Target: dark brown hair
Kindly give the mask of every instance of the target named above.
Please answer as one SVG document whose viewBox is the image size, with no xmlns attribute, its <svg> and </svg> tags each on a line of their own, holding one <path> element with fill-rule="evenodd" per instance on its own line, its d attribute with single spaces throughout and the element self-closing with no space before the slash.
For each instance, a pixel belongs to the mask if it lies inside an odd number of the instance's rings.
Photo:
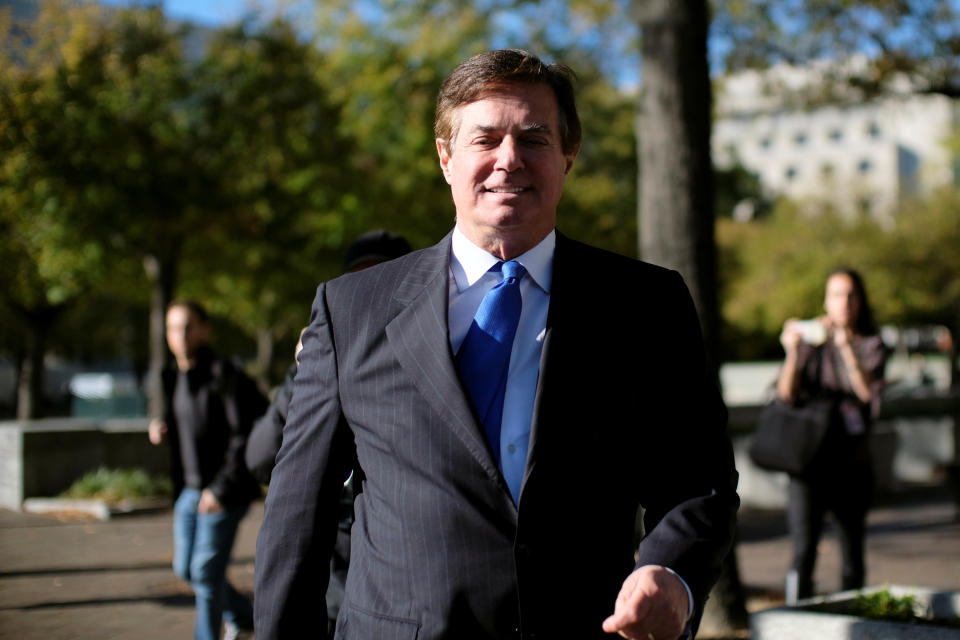
<svg viewBox="0 0 960 640">
<path fill-rule="evenodd" d="M 194 315 L 195 318 L 203 324 L 208 325 L 209 323 L 209 315 L 205 307 L 198 301 L 191 299 L 176 299 L 167 306 L 167 312 L 174 308 L 179 307 L 185 308 Z"/>
<path fill-rule="evenodd" d="M 870 303 L 868 298 L 864 281 L 859 272 L 852 268 L 844 266 L 834 268 L 830 271 L 827 277 L 828 282 L 834 275 L 844 275 L 850 278 L 854 290 L 860 301 L 860 309 L 855 324 L 856 332 L 861 335 L 872 335 L 877 333 L 877 328 Z"/>
<path fill-rule="evenodd" d="M 564 154 L 571 154 L 579 149 L 582 134 L 580 121 L 576 109 L 573 86 L 575 75 L 569 67 L 558 63 L 548 65 L 529 52 L 517 48 L 491 51 L 474 56 L 459 65 L 444 81 L 438 97 L 435 121 L 435 137 L 442 140 L 448 152 L 452 151 L 451 145 L 455 134 L 455 112 L 458 107 L 481 99 L 490 93 L 511 84 L 545 84 L 552 89 L 557 101 L 561 142 Z"/>
</svg>

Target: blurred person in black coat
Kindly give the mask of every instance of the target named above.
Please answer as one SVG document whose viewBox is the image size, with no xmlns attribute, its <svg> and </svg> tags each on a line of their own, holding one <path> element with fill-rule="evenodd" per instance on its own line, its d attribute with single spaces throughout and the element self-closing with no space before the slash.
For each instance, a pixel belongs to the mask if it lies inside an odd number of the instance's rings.
<svg viewBox="0 0 960 640">
<path fill-rule="evenodd" d="M 228 359 L 217 355 L 209 346 L 210 326 L 206 309 L 196 301 L 174 301 L 168 308 L 166 315 L 166 337 L 177 366 L 163 371 L 164 415 L 149 422 L 149 439 L 155 444 L 170 443 L 171 475 L 175 492 L 174 525 L 174 572 L 190 583 L 195 593 L 197 613 L 194 635 L 196 640 L 215 640 L 220 636 L 221 618 L 226 622 L 226 637 L 237 637 L 241 630 L 253 629 L 251 603 L 226 580 L 226 570 L 237 529 L 252 500 L 260 496 L 260 486 L 245 466 L 244 455 L 247 438 L 254 420 L 264 412 L 268 403 L 253 381 Z"/>
</svg>

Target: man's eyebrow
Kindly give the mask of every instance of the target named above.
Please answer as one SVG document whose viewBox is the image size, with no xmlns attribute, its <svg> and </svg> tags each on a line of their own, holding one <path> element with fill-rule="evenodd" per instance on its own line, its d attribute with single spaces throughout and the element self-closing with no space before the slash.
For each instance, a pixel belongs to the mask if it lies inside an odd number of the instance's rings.
<svg viewBox="0 0 960 640">
<path fill-rule="evenodd" d="M 548 125 L 540 123 L 532 123 L 519 127 L 523 133 L 550 133 L 551 129 Z M 500 127 L 489 125 L 476 124 L 471 127 L 470 133 L 494 133 L 502 130 Z"/>
<path fill-rule="evenodd" d="M 525 132 L 542 133 L 550 133 L 551 131 L 550 127 L 546 124 L 536 123 L 531 123 L 533 124 L 526 125 L 520 128 Z"/>
</svg>

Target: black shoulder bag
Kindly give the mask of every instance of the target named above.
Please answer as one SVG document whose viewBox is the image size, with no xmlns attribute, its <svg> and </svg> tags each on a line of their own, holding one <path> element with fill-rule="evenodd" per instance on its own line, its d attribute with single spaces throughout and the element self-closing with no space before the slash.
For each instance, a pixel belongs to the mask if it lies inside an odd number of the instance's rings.
<svg viewBox="0 0 960 640">
<path fill-rule="evenodd" d="M 758 467 L 772 471 L 782 471 L 799 477 L 810 469 L 825 438 L 838 413 L 838 406 L 836 400 L 826 397 L 815 397 L 800 405 L 790 405 L 776 399 L 769 403 L 762 411 L 748 451 L 750 458 Z M 821 375 L 823 352 L 819 349 L 816 371 L 817 380 Z"/>
</svg>

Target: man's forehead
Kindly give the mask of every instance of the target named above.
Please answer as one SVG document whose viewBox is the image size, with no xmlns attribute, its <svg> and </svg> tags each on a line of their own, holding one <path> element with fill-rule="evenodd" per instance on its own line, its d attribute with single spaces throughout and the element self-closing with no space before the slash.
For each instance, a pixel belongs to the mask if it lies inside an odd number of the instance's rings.
<svg viewBox="0 0 960 640">
<path fill-rule="evenodd" d="M 464 112 L 469 111 L 471 115 L 470 128 L 478 130 L 497 129 L 501 123 L 497 122 L 493 113 L 482 113 L 486 103 L 501 102 L 512 102 L 523 103 L 529 106 L 531 111 L 526 121 L 521 124 L 522 129 L 549 132 L 555 130 L 559 122 L 559 110 L 554 94 L 547 84 L 521 84 L 517 83 L 492 87 L 480 94 L 474 99 L 457 106 L 454 111 L 453 132 L 455 133 L 463 126 Z M 542 102 L 546 97 L 547 103 Z"/>
</svg>

